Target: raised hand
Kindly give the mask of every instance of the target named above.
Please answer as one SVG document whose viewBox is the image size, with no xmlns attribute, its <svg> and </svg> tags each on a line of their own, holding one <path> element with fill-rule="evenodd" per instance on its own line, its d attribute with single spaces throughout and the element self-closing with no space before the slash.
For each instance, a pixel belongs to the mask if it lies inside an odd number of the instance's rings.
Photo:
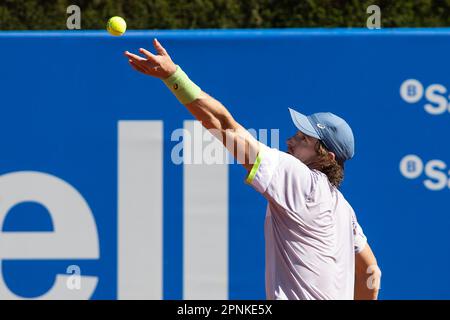
<svg viewBox="0 0 450 320">
<path fill-rule="evenodd" d="M 167 52 L 155 37 L 153 44 L 155 48 L 157 53 L 156 55 L 147 50 L 140 48 L 140 53 L 146 57 L 144 57 L 131 53 L 127 50 L 124 54 L 129 60 L 130 65 L 136 70 L 144 74 L 162 79 L 166 78 L 173 74 L 177 69 L 177 67 L 172 60 Z"/>
</svg>

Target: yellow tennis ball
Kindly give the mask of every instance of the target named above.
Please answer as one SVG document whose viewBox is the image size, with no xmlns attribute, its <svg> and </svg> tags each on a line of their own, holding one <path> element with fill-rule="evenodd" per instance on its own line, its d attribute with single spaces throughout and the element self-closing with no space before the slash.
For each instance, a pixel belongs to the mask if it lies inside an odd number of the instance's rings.
<svg viewBox="0 0 450 320">
<path fill-rule="evenodd" d="M 107 30 L 111 35 L 116 36 L 120 36 L 124 34 L 126 30 L 126 24 L 125 20 L 121 17 L 117 16 L 114 16 L 109 19 L 107 23 Z"/>
</svg>

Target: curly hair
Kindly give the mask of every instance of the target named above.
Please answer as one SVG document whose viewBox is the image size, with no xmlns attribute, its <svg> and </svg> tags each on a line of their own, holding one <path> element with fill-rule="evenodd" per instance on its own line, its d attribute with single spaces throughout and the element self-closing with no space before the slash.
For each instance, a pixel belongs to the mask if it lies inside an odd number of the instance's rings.
<svg viewBox="0 0 450 320">
<path fill-rule="evenodd" d="M 331 184 L 337 188 L 339 188 L 344 178 L 344 162 L 336 159 L 330 158 L 328 154 L 329 151 L 319 139 L 314 147 L 318 157 L 308 166 L 312 169 L 315 169 L 320 171 L 326 175 Z"/>
</svg>

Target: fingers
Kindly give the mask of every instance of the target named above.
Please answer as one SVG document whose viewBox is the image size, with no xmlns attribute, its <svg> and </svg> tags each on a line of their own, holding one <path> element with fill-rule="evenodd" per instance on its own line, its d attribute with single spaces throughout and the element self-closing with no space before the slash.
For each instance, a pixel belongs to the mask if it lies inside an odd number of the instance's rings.
<svg viewBox="0 0 450 320">
<path fill-rule="evenodd" d="M 135 54 L 128 52 L 130 51 L 125 51 L 125 56 L 126 56 L 130 59 L 134 61 L 139 62 L 145 61 L 147 60 Z"/>
<path fill-rule="evenodd" d="M 166 50 L 165 49 L 159 42 L 156 38 L 154 38 L 153 43 L 153 44 L 155 48 L 158 53 L 158 54 L 163 55 L 168 55 Z"/>
<path fill-rule="evenodd" d="M 140 70 L 137 71 L 145 72 L 145 65 L 147 62 L 147 60 L 139 56 L 134 54 L 127 51 L 125 52 L 125 56 L 127 56 L 129 60 L 130 64 L 132 64 L 133 68 L 138 67 Z"/>
<path fill-rule="evenodd" d="M 139 51 L 146 56 L 147 59 L 152 63 L 156 64 L 158 63 L 157 58 L 158 57 L 145 49 L 141 48 L 140 47 Z"/>
<path fill-rule="evenodd" d="M 129 62 L 130 64 L 135 70 L 145 74 L 146 72 L 147 71 L 132 60 L 130 58 Z"/>
</svg>

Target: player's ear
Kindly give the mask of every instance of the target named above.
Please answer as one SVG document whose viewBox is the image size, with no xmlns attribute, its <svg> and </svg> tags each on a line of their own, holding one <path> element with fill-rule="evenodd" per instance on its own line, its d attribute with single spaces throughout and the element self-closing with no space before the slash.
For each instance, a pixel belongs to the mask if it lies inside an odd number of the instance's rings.
<svg viewBox="0 0 450 320">
<path fill-rule="evenodd" d="M 335 153 L 328 151 L 328 155 L 329 159 L 334 160 L 336 159 Z"/>
</svg>

